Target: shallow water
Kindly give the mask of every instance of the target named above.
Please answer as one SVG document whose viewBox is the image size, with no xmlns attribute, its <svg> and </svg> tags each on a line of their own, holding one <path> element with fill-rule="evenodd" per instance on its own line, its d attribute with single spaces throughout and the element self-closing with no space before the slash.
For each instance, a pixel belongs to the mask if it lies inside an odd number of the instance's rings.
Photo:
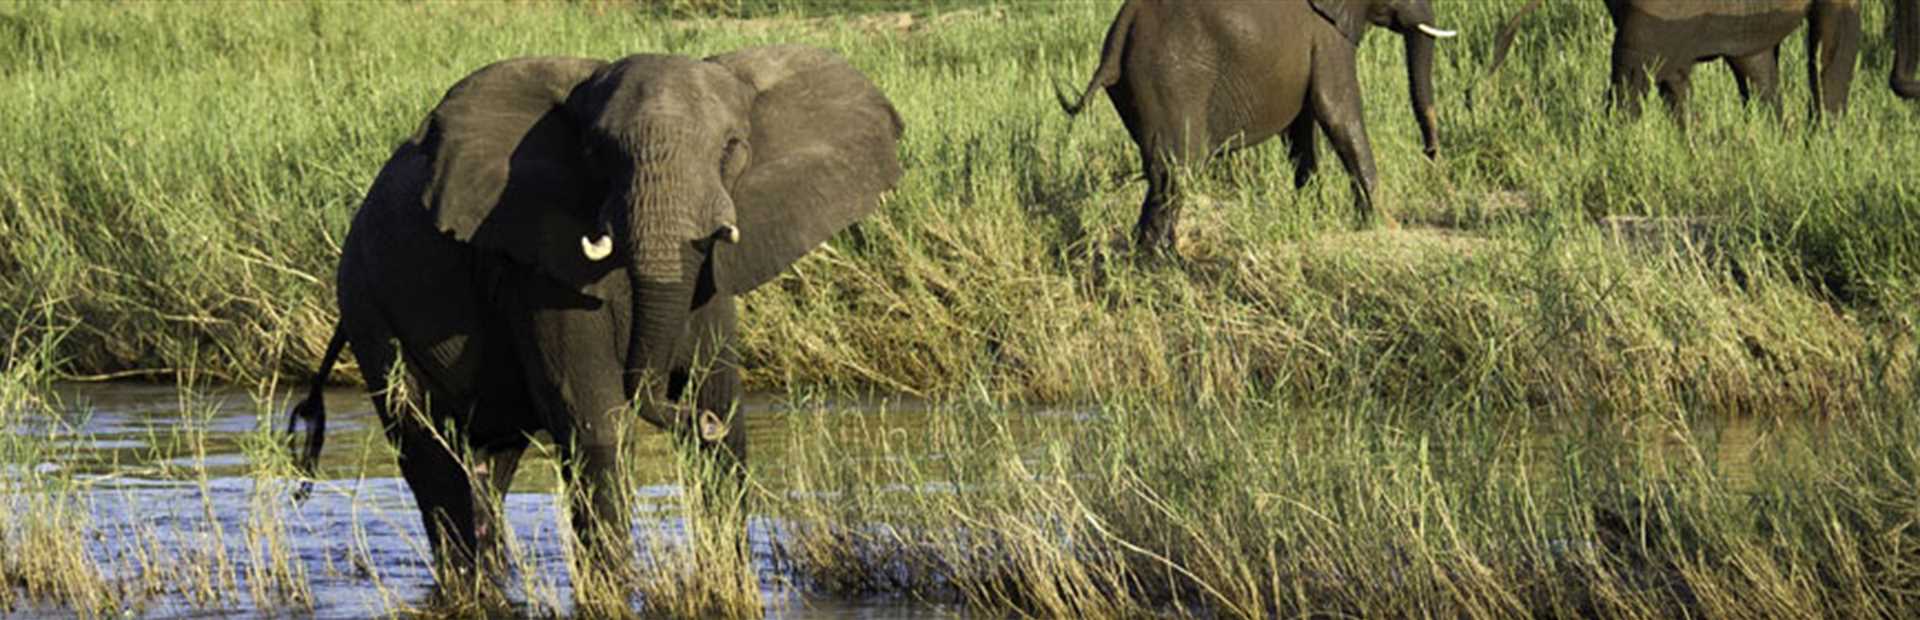
<svg viewBox="0 0 1920 620">
<path fill-rule="evenodd" d="M 41 459 L 0 464 L 0 476 L 18 476 L 30 471 L 72 480 L 87 506 L 86 549 L 111 583 L 135 584 L 199 580 L 216 585 L 219 595 L 169 592 L 145 596 L 138 617 L 247 617 L 297 615 L 324 618 L 354 618 L 397 613 L 423 604 L 432 592 L 422 525 L 364 393 L 354 388 L 327 392 L 328 434 L 319 481 L 310 500 L 295 505 L 289 498 L 293 481 L 262 476 L 250 459 L 247 442 L 259 442 L 258 427 L 283 428 L 282 407 L 264 407 L 243 390 L 214 390 L 183 399 L 174 386 L 105 384 L 68 386 L 60 390 L 61 416 L 13 415 L 6 426 L 15 434 L 49 440 Z M 570 600 L 556 496 L 558 466 L 536 445 L 526 455 L 505 506 L 518 544 L 528 560 L 510 582 L 509 595 L 523 613 L 565 612 Z M 772 542 L 782 528 L 776 520 L 757 515 L 749 519 L 748 531 L 768 617 L 924 618 L 953 615 L 949 608 L 892 598 L 848 600 L 803 593 L 777 567 Z M 642 440 L 634 531 L 641 548 L 681 540 L 682 514 L 667 441 Z M 779 463 L 788 408 L 769 399 L 748 399 L 747 431 L 755 464 Z M 286 581 L 307 584 L 311 603 L 277 601 L 271 586 Z M 912 426 L 918 404 L 887 404 L 884 423 Z M 285 541 L 249 540 L 263 518 L 281 524 Z M 258 551 L 283 543 L 290 557 L 282 564 Z M 18 510 L 25 497 L 0 496 L 1 509 Z M 28 607 L 15 614 L 73 613 Z"/>
<path fill-rule="evenodd" d="M 59 415 L 0 412 L 1 423 L 13 437 L 30 436 L 41 449 L 23 452 L 0 449 L 0 510 L 20 510 L 32 497 L 4 492 L 25 476 L 71 481 L 65 495 L 83 499 L 86 518 L 74 530 L 109 584 L 137 591 L 135 617 L 225 617 L 298 616 L 352 618 L 402 613 L 425 604 L 433 586 L 419 516 L 363 391 L 345 388 L 327 392 L 328 438 L 313 498 L 297 505 L 289 499 L 295 481 L 265 474 L 252 455 L 284 452 L 278 440 L 266 445 L 258 428 L 284 429 L 285 402 L 267 406 L 241 390 L 182 391 L 170 385 L 92 384 L 65 386 L 57 397 Z M 521 614 L 567 613 L 570 605 L 556 463 L 538 444 L 526 454 L 505 505 L 521 560 L 507 593 Z M 806 403 L 799 413 L 787 402 L 763 398 L 744 402 L 755 480 L 782 495 L 788 434 L 818 415 L 844 415 L 881 437 L 906 437 L 929 424 L 930 408 L 920 402 Z M 849 600 L 811 592 L 775 558 L 783 526 L 779 519 L 756 514 L 748 520 L 748 534 L 764 604 L 770 617 L 922 618 L 955 615 L 956 609 L 898 597 Z M 1638 437 L 1660 458 L 1704 459 L 1736 486 L 1753 475 L 1749 464 L 1771 434 L 1802 432 L 1755 419 L 1739 419 L 1674 434 L 1671 420 L 1608 429 Z M 633 532 L 643 551 L 684 541 L 682 498 L 668 442 L 657 436 L 638 441 Z M 1020 446 L 1040 444 L 1043 428 L 1078 432 L 1093 413 L 1071 409 L 1063 412 L 1026 411 L 1002 421 Z M 1554 454 L 1558 443 L 1583 441 L 1581 429 L 1527 430 L 1519 442 L 1495 444 Z M 884 447 L 841 443 L 834 458 L 853 466 L 865 460 L 889 458 Z M 904 493 L 965 493 L 946 483 L 928 482 L 923 486 L 879 489 Z M 308 597 L 291 601 L 274 588 L 291 582 Z M 71 615 L 73 610 L 28 608 L 14 615 Z M 947 455 L 931 453 L 913 457 L 935 462 Z"/>
</svg>

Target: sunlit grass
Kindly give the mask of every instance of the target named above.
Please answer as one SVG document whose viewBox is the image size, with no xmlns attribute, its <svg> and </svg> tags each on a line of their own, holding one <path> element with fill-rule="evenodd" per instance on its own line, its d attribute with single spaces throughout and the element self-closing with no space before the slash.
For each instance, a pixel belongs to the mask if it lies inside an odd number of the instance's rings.
<svg viewBox="0 0 1920 620">
<path fill-rule="evenodd" d="M 1701 66 L 1689 132 L 1656 111 L 1634 122 L 1603 113 L 1608 25 L 1598 3 L 1554 2 L 1533 17 L 1502 75 L 1483 74 L 1494 26 L 1519 3 L 1436 0 L 1442 25 L 1462 29 L 1437 62 L 1443 157 L 1430 163 L 1416 149 L 1396 41 L 1376 31 L 1360 53 L 1384 205 L 1408 226 L 1398 231 L 1350 231 L 1347 177 L 1328 157 L 1319 180 L 1296 192 L 1282 149 L 1268 146 L 1225 159 L 1196 178 L 1178 262 L 1136 262 L 1125 242 L 1142 194 L 1133 146 L 1105 102 L 1070 123 L 1053 104 L 1053 88 L 1084 85 L 1117 2 L 899 2 L 910 20 L 842 16 L 846 3 L 687 0 L 656 13 L 613 4 L 0 4 L 0 395 L 0 609 L 115 615 L 157 603 L 295 613 L 315 605 L 317 581 L 355 579 L 387 610 L 444 613 L 406 588 L 428 562 L 426 540 L 376 541 L 372 529 L 407 530 L 417 514 L 355 502 L 342 554 L 302 561 L 277 408 L 261 406 L 261 430 L 241 440 L 246 515 L 219 515 L 204 403 L 193 385 L 235 380 L 271 402 L 278 377 L 308 373 L 332 329 L 332 273 L 348 218 L 383 160 L 454 80 L 497 58 L 530 54 L 710 53 L 790 40 L 835 48 L 874 78 L 906 118 L 905 179 L 880 212 L 743 301 L 741 342 L 750 386 L 922 394 L 939 402 L 910 428 L 803 400 L 777 457 L 761 456 L 745 504 L 729 502 L 697 459 L 675 463 L 666 513 L 638 515 L 634 565 L 615 582 L 574 585 L 597 568 L 509 532 L 501 583 L 523 614 L 566 613 L 578 598 L 632 602 L 603 611 L 684 617 L 755 616 L 766 602 L 759 587 L 953 602 L 979 612 L 1082 617 L 1209 613 L 1225 616 L 1913 616 L 1920 493 L 1913 302 L 1920 298 L 1920 140 L 1913 108 L 1885 92 L 1884 3 L 1867 3 L 1868 34 L 1848 118 L 1810 128 L 1797 37 L 1784 46 L 1786 121 L 1739 106 L 1723 67 Z M 19 420 L 61 409 L 45 395 L 54 377 L 125 375 L 183 380 L 180 425 L 147 441 L 167 460 L 133 474 L 189 482 L 199 500 L 166 505 L 163 519 L 101 523 L 88 505 L 137 497 L 60 466 L 88 444 L 29 431 Z M 754 517 L 771 521 L 779 563 L 757 566 L 741 529 Z M 1731 428 L 1757 434 L 1735 469 L 1720 454 Z M 363 472 L 393 462 L 377 441 L 354 456 Z M 553 494 L 555 522 L 534 525 L 535 539 L 565 525 L 564 493 Z M 101 558 L 87 541 L 102 534 L 127 543 Z M 322 485 L 322 493 L 355 494 L 366 478 Z"/>
<path fill-rule="evenodd" d="M 870 436 L 855 413 L 795 419 L 788 482 L 795 487 L 777 509 L 790 528 L 780 545 L 803 584 L 848 595 L 898 594 L 964 603 L 981 611 L 1050 617 L 1216 614 L 1226 617 L 1318 616 L 1577 617 L 1852 617 L 1909 615 L 1917 602 L 1908 589 L 1920 575 L 1908 557 L 1919 541 L 1903 523 L 1920 514 L 1910 407 L 1819 426 L 1761 424 L 1761 437 L 1732 465 L 1721 457 L 1721 432 L 1683 415 L 1649 416 L 1621 423 L 1540 426 L 1496 411 L 1372 408 L 1341 413 L 1265 404 L 1232 409 L 1169 410 L 1144 402 L 1115 401 L 1091 408 L 1081 422 L 1038 427 L 1037 435 L 1014 436 L 1002 414 L 943 415 L 910 437 Z M 842 457 L 857 446 L 877 451 L 855 464 Z"/>
<path fill-rule="evenodd" d="M 0 127 L 9 168 L 1 179 L 0 332 L 60 334 L 51 371 L 72 375 L 169 375 L 183 371 L 252 383 L 308 371 L 331 331 L 333 264 L 349 217 L 379 164 L 451 82 L 488 61 L 524 54 L 712 53 L 786 40 L 835 48 L 875 79 L 909 126 L 901 154 L 909 173 L 882 211 L 744 301 L 742 345 L 751 387 L 814 386 L 953 396 L 975 389 L 1032 402 L 1073 402 L 1136 389 L 1170 402 L 1230 402 L 1250 388 L 1306 403 L 1434 398 L 1466 390 L 1516 406 L 1643 411 L 1675 403 L 1730 411 L 1831 412 L 1861 401 L 1868 376 L 1907 386 L 1915 275 L 1920 137 L 1908 130 L 1914 111 L 1881 86 L 1890 57 L 1879 3 L 1867 4 L 1868 34 L 1849 117 L 1815 129 L 1802 116 L 1806 88 L 1788 69 L 1786 122 L 1740 106 L 1722 66 L 1700 67 L 1693 130 L 1684 134 L 1657 111 L 1633 123 L 1603 113 L 1608 27 L 1601 7 L 1561 2 L 1534 15 L 1501 75 L 1483 73 L 1493 28 L 1510 9 L 1497 2 L 1437 1 L 1439 16 L 1467 34 L 1442 46 L 1437 68 L 1444 156 L 1434 163 L 1420 156 L 1406 108 L 1399 48 L 1389 32 L 1370 36 L 1360 55 L 1384 204 L 1410 226 L 1402 232 L 1350 232 L 1347 178 L 1329 156 L 1319 181 L 1295 192 L 1282 148 L 1263 147 L 1226 159 L 1197 181 L 1178 265 L 1135 265 L 1125 242 L 1142 193 L 1134 148 L 1105 102 L 1070 123 L 1052 102 L 1053 88 L 1084 84 L 1115 3 L 902 3 L 917 12 L 905 21 L 840 14 L 846 7 L 793 2 L 684 2 L 661 14 L 619 5 L 81 5 L 9 4 L 0 13 L 21 36 L 6 39 Z M 1614 244 L 1610 221 L 1645 217 L 1648 232 Z M 1800 66 L 1798 38 L 1785 45 L 1784 68 Z M 738 22 L 697 17 L 705 10 L 752 17 Z"/>
<path fill-rule="evenodd" d="M 149 436 L 154 464 L 88 465 L 83 420 L 0 436 L 1 492 L 10 509 L 0 514 L 0 608 L 102 614 L 189 609 L 268 613 L 354 609 L 320 595 L 319 583 L 347 581 L 368 610 L 416 614 L 593 614 L 665 617 L 755 617 L 786 593 L 950 604 L 985 613 L 1104 617 L 1162 614 L 1391 616 L 1435 612 L 1472 617 L 1907 616 L 1920 604 L 1909 595 L 1920 574 L 1909 558 L 1920 544 L 1908 525 L 1920 512 L 1920 427 L 1909 404 L 1876 399 L 1839 418 L 1728 419 L 1683 412 L 1550 419 L 1458 400 L 1312 409 L 1252 394 L 1232 406 L 1170 407 L 1150 397 L 1116 397 L 1085 406 L 1048 410 L 973 399 L 935 403 L 910 414 L 795 399 L 775 445 L 765 445 L 743 500 L 698 452 L 653 459 L 621 483 L 636 513 L 631 562 L 615 568 L 576 554 L 560 534 L 571 508 L 559 492 L 541 522 L 517 522 L 479 599 L 435 597 L 421 589 L 430 563 L 410 502 L 353 497 L 370 479 L 329 481 L 315 500 L 351 508 L 347 524 L 317 532 L 288 497 L 294 479 L 269 424 L 239 437 L 240 465 L 211 457 L 237 448 L 210 432 L 215 406 L 188 387 L 181 391 L 182 418 Z M 773 554 L 754 556 L 744 527 L 765 522 Z M 387 462 L 392 452 L 372 437 L 367 458 Z M 543 456 L 521 478 L 554 474 Z M 654 433 L 633 442 L 636 448 L 667 439 Z"/>
</svg>

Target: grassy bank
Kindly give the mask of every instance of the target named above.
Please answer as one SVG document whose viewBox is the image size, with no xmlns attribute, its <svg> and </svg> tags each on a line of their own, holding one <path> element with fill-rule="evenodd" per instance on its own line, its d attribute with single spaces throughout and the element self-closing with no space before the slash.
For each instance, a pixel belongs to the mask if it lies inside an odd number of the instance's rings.
<svg viewBox="0 0 1920 620">
<path fill-rule="evenodd" d="M 332 270 L 349 217 L 383 159 L 453 81 L 493 59 L 530 54 L 708 53 L 793 40 L 839 49 L 887 91 L 907 122 L 906 179 L 882 211 L 743 301 L 743 343 L 752 387 L 923 393 L 941 402 L 908 432 L 880 417 L 800 402 L 778 450 L 756 447 L 754 511 L 777 522 L 781 578 L 806 591 L 918 597 L 1043 616 L 1123 616 L 1206 610 L 1224 616 L 1303 615 L 1906 617 L 1915 613 L 1920 424 L 1915 418 L 1914 302 L 1920 297 L 1920 139 L 1913 107 L 1887 94 L 1883 5 L 1873 2 L 1851 115 L 1827 128 L 1808 128 L 1798 37 L 1785 46 L 1786 128 L 1763 110 L 1742 110 L 1724 68 L 1701 68 L 1689 133 L 1657 113 L 1629 123 L 1602 114 L 1608 26 L 1595 2 L 1555 2 L 1534 16 L 1502 76 L 1483 75 L 1502 2 L 1435 0 L 1444 25 L 1466 33 L 1441 47 L 1442 159 L 1419 156 L 1395 40 L 1376 32 L 1361 53 L 1383 202 L 1405 228 L 1352 232 L 1347 178 L 1335 165 L 1299 192 L 1277 144 L 1227 159 L 1196 181 L 1179 262 L 1136 264 L 1125 244 L 1142 192 L 1132 146 L 1106 102 L 1070 123 L 1053 104 L 1054 88 L 1084 85 L 1116 2 L 821 2 L 686 0 L 652 12 L 615 4 L 0 4 L 0 393 L 1 549 L 0 578 L 0 611 L 56 607 L 105 614 L 171 600 L 199 608 L 303 609 L 328 577 L 381 591 L 403 578 L 372 562 L 363 529 L 349 557 L 302 563 L 284 523 L 287 467 L 275 436 L 247 440 L 248 518 L 211 518 L 229 507 L 187 501 L 171 508 L 201 518 L 114 525 L 92 520 L 96 480 L 39 466 L 87 445 L 21 431 L 53 376 L 150 375 L 263 383 L 309 371 L 332 327 Z M 751 615 L 759 604 L 729 516 L 695 506 L 694 539 L 643 539 L 631 584 L 662 615 Z M 555 565 L 509 545 L 527 613 L 564 610 L 572 558 Z M 169 453 L 206 453 L 200 403 L 185 395 Z M 1730 419 L 1758 428 L 1737 468 L 1720 460 Z M 75 529 L 143 541 L 101 557 Z M 207 489 L 217 480 L 203 460 L 168 474 Z M 161 548 L 165 536 L 228 544 Z M 1062 414 L 1039 415 L 1020 405 L 1063 402 Z M 698 486 L 685 463 L 668 484 Z M 361 457 L 390 464 L 378 441 Z"/>
<path fill-rule="evenodd" d="M 886 437 L 847 417 L 810 420 L 796 438 L 794 478 L 834 500 L 804 496 L 779 504 L 793 526 L 787 552 L 802 583 L 836 593 L 891 593 L 964 602 L 973 609 L 1039 617 L 1144 617 L 1170 614 L 1218 617 L 1904 617 L 1916 611 L 1915 534 L 1915 420 L 1908 409 L 1817 427 L 1763 425 L 1744 436 L 1682 415 L 1543 428 L 1497 412 L 1369 409 L 1332 413 L 1260 405 L 1199 415 L 1130 402 L 1108 402 L 1077 423 L 1052 427 L 1037 439 L 1009 434 L 1008 417 L 985 411 L 939 417 L 941 423 L 910 437 Z M 892 456 L 848 467 L 845 449 L 884 443 Z"/>
<path fill-rule="evenodd" d="M 67 375 L 162 374 L 181 369 L 243 382 L 305 373 L 317 358 L 333 321 L 331 281 L 338 245 L 358 198 L 388 153 L 455 79 L 497 58 L 535 53 L 613 57 L 641 50 L 701 54 L 792 40 L 839 49 L 887 91 L 907 121 L 906 179 L 883 211 L 743 302 L 750 385 L 771 390 L 804 385 L 1061 401 L 1134 390 L 1160 400 L 1229 405 L 1257 392 L 1312 406 L 1457 399 L 1562 410 L 1830 411 L 1854 407 L 1877 389 L 1911 385 L 1911 314 L 1920 264 L 1915 113 L 1882 87 L 1891 53 L 1874 3 L 1851 116 L 1827 129 L 1807 128 L 1797 38 L 1786 47 L 1788 127 L 1740 106 L 1722 67 L 1703 67 L 1696 90 L 1699 118 L 1685 135 L 1658 113 L 1628 124 L 1603 116 L 1607 26 L 1600 7 L 1565 2 L 1536 14 L 1503 75 L 1487 78 L 1483 66 L 1503 3 L 1438 0 L 1439 15 L 1467 34 L 1442 46 L 1438 66 L 1444 157 L 1429 163 L 1416 150 L 1397 42 L 1377 31 L 1361 55 L 1384 204 L 1409 225 L 1402 231 L 1350 232 L 1348 180 L 1335 164 L 1304 191 L 1293 191 L 1281 147 L 1269 146 L 1230 159 L 1198 182 L 1200 205 L 1188 210 L 1179 265 L 1136 266 L 1124 243 L 1142 193 L 1133 147 L 1105 102 L 1070 124 L 1052 102 L 1054 87 L 1084 85 L 1115 3 L 908 4 L 915 16 L 839 15 L 837 5 L 694 2 L 667 14 L 616 5 L 0 4 L 0 245 L 0 332 L 53 342 L 52 368 Z M 1620 229 L 1606 222 L 1624 216 L 1656 218 Z M 752 19 L 697 18 L 709 9 Z"/>
</svg>

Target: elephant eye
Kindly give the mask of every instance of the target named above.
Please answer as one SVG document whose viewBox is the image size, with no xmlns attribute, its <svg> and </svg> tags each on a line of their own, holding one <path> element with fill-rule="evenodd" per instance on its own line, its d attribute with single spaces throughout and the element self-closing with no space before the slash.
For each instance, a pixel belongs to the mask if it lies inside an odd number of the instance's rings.
<svg viewBox="0 0 1920 620">
<path fill-rule="evenodd" d="M 744 141 L 736 137 L 728 140 L 723 150 L 720 169 L 723 176 L 730 179 L 736 175 L 744 168 L 746 145 Z"/>
</svg>

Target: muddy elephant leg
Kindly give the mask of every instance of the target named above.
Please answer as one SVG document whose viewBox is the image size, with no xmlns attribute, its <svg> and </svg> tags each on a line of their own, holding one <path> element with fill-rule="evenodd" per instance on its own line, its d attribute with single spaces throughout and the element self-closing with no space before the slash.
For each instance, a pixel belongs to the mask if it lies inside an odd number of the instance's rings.
<svg viewBox="0 0 1920 620">
<path fill-rule="evenodd" d="M 1319 156 L 1315 121 L 1312 114 L 1300 114 L 1286 130 L 1289 144 L 1289 157 L 1295 168 L 1294 184 L 1296 189 L 1303 188 L 1311 179 L 1317 169 Z"/>
<path fill-rule="evenodd" d="M 1728 57 L 1726 61 L 1734 73 L 1741 97 L 1743 102 L 1750 103 L 1756 98 L 1778 117 L 1782 111 L 1782 100 L 1779 84 L 1777 47 L 1746 56 L 1736 57 Z"/>
<path fill-rule="evenodd" d="M 1328 77 L 1317 78 L 1309 87 L 1308 110 L 1328 137 L 1332 147 L 1352 180 L 1357 227 L 1364 228 L 1374 225 L 1376 219 L 1389 228 L 1396 225 L 1391 215 L 1376 209 L 1375 198 L 1377 175 L 1369 138 L 1364 123 L 1360 89 L 1354 77 L 1355 68 L 1352 49 L 1344 49 L 1328 54 L 1335 57 L 1326 61 L 1316 60 L 1315 74 Z"/>
<path fill-rule="evenodd" d="M 1815 1 L 1808 17 L 1809 29 L 1806 36 L 1809 73 L 1809 82 L 1812 86 L 1815 106 L 1812 112 L 1814 118 L 1819 118 L 1823 112 L 1838 116 L 1845 113 L 1849 98 L 1849 87 L 1852 81 L 1861 33 L 1861 19 L 1859 7 L 1852 2 Z"/>
</svg>

